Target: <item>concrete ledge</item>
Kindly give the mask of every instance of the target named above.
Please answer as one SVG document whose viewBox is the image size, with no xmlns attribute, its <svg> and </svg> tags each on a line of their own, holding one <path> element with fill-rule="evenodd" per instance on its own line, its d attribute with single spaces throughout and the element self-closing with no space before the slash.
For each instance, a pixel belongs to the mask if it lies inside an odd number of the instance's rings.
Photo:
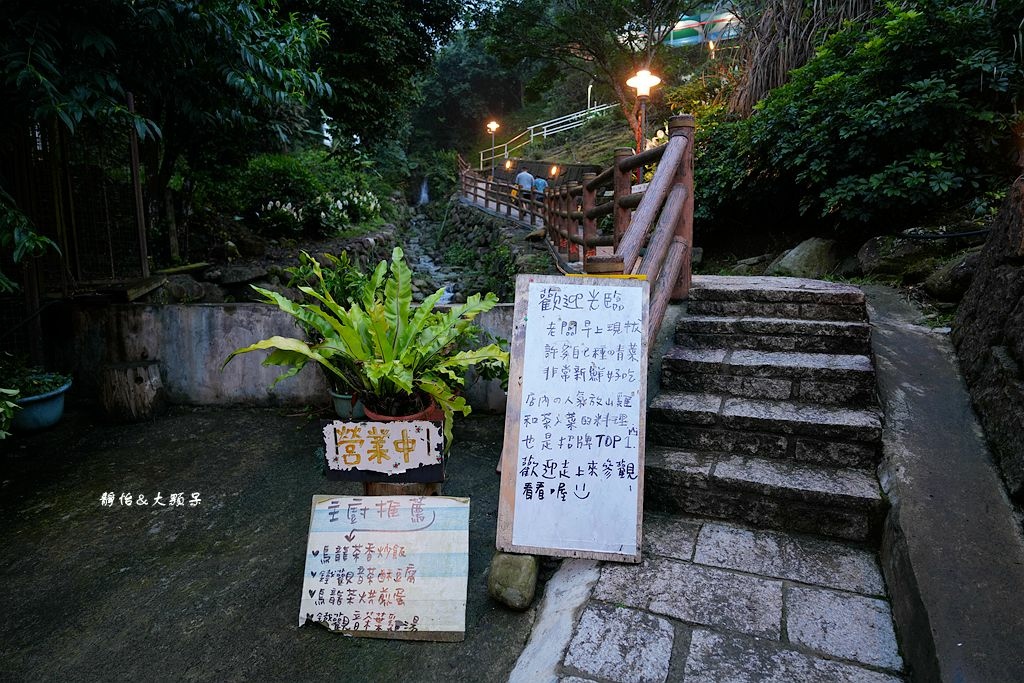
<svg viewBox="0 0 1024 683">
<path fill-rule="evenodd" d="M 886 287 L 865 286 L 874 333 L 872 337 L 886 422 L 883 432 L 884 459 L 879 474 L 892 505 L 883 537 L 882 564 L 892 598 L 893 614 L 914 680 L 924 681 L 1024 681 L 1024 652 L 1019 645 L 1024 626 L 1024 546 L 1007 497 L 974 414 L 948 338 L 911 323 L 919 314 L 894 291 Z"/>
<path fill-rule="evenodd" d="M 264 354 L 257 352 L 236 357 L 223 371 L 220 366 L 233 350 L 274 335 L 302 337 L 302 333 L 291 317 L 272 306 L 260 303 L 226 304 L 128 305 L 77 309 L 73 314 L 74 373 L 80 395 L 95 395 L 100 369 L 106 363 L 130 360 L 159 360 L 163 384 L 172 403 L 195 405 L 320 405 L 328 402 L 326 381 L 318 368 L 307 367 L 297 375 L 269 388 L 283 368 L 261 366 Z M 471 377 L 464 395 L 474 408 L 496 412 L 504 412 L 505 394 L 497 382 L 474 381 Z M 476 317 L 476 322 L 487 332 L 506 339 L 511 336 L 512 304 L 500 304 L 493 309 Z"/>
</svg>

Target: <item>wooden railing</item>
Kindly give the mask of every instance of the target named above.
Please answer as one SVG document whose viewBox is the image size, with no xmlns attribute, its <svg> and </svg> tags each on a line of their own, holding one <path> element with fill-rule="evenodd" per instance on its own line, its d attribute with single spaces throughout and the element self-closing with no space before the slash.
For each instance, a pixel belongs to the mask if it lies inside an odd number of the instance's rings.
<svg viewBox="0 0 1024 683">
<path fill-rule="evenodd" d="M 519 192 L 516 184 L 483 176 L 471 169 L 464 169 L 462 173 L 462 196 L 485 208 L 532 225 L 538 225 L 544 222 L 545 199 L 535 198 L 531 192 L 529 197 L 523 197 Z"/>
<path fill-rule="evenodd" d="M 649 340 L 656 336 L 670 300 L 687 298 L 690 286 L 693 225 L 693 116 L 673 116 L 669 121 L 669 142 L 664 145 L 635 155 L 629 148 L 616 149 L 614 164 L 598 174 L 585 174 L 582 183 L 567 184 L 548 189 L 542 200 L 513 196 L 514 184 L 488 178 L 468 168 L 462 170 L 463 197 L 494 211 L 535 225 L 542 221 L 549 245 L 564 269 L 594 274 L 643 274 L 651 284 Z M 656 163 L 657 167 L 649 184 L 635 191 L 631 179 L 635 171 Z M 598 219 L 612 215 L 611 234 L 598 235 Z"/>
</svg>

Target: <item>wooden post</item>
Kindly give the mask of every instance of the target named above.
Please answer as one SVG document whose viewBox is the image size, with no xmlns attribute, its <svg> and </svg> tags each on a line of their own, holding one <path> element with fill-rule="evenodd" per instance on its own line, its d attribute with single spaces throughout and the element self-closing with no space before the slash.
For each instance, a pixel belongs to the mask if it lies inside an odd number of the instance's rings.
<svg viewBox="0 0 1024 683">
<path fill-rule="evenodd" d="M 562 224 L 562 217 L 557 214 L 562 209 L 562 205 L 558 187 L 551 188 L 551 224 L 548 228 L 548 240 L 555 249 L 558 249 L 558 226 Z"/>
<path fill-rule="evenodd" d="M 577 195 L 573 193 L 579 185 L 574 182 L 567 194 L 568 201 L 567 208 L 568 215 L 567 220 L 568 235 L 580 237 L 580 222 L 575 218 L 571 214 L 577 210 L 578 204 Z M 579 260 L 579 246 L 570 239 L 567 239 L 567 261 L 574 262 Z"/>
<path fill-rule="evenodd" d="M 632 189 L 629 172 L 620 169 L 620 164 L 632 155 L 632 150 L 628 148 L 616 148 L 614 158 L 613 193 L 614 209 L 613 213 L 614 231 L 614 246 L 617 250 L 620 239 L 628 227 L 631 216 L 631 210 L 620 205 L 621 200 L 630 194 Z"/>
<path fill-rule="evenodd" d="M 547 234 L 549 230 L 552 223 L 551 193 L 550 188 L 545 188 L 544 195 L 542 199 L 542 226 Z"/>
<path fill-rule="evenodd" d="M 694 210 L 693 157 L 695 119 L 691 114 L 671 117 L 669 121 L 669 137 L 684 136 L 688 141 L 684 155 L 676 174 L 676 182 L 683 183 L 687 191 L 683 210 L 676 227 L 676 238 L 685 242 L 685 249 L 678 279 L 673 289 L 672 299 L 685 299 L 688 295 L 692 277 L 693 214 Z"/>
<path fill-rule="evenodd" d="M 569 187 L 567 183 L 562 185 L 559 191 L 560 216 L 559 235 L 559 249 L 567 255 L 568 251 L 566 246 L 568 239 L 562 235 L 568 235 L 569 225 L 569 219 L 568 215 L 569 207 Z"/>
<path fill-rule="evenodd" d="M 584 241 L 581 260 L 585 271 L 588 258 L 596 253 L 592 241 L 596 239 L 597 233 L 597 221 L 593 218 L 588 218 L 587 213 L 596 206 L 596 188 L 588 190 L 588 185 L 596 178 L 596 174 L 591 172 L 583 174 L 582 207 L 583 216 L 582 221 L 582 230 Z"/>
</svg>

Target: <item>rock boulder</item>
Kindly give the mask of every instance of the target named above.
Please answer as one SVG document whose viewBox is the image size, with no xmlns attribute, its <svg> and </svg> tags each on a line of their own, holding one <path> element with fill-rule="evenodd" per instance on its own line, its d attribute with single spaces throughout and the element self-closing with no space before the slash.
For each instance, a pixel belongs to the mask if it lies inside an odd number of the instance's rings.
<svg viewBox="0 0 1024 683">
<path fill-rule="evenodd" d="M 872 238 L 862 246 L 858 253 L 858 259 L 862 273 L 866 275 L 886 275 L 901 276 L 906 283 L 919 282 L 934 271 L 945 251 L 945 246 L 939 243 L 944 240 L 928 240 L 912 239 L 896 236 L 882 236 Z"/>
<path fill-rule="evenodd" d="M 806 240 L 787 252 L 783 257 L 769 267 L 766 274 L 807 278 L 819 278 L 835 271 L 839 263 L 837 243 L 833 240 L 814 237 Z"/>
<path fill-rule="evenodd" d="M 1012 188 L 996 220 L 980 255 L 976 274 L 960 305 L 953 326 L 953 339 L 974 404 L 1011 495 L 1018 501 L 1024 501 L 1024 179 L 1019 179 Z"/>
<path fill-rule="evenodd" d="M 496 552 L 492 560 L 488 577 L 488 592 L 494 599 L 516 610 L 526 610 L 534 599 L 539 569 L 537 558 L 532 555 L 524 555 Z"/>
<path fill-rule="evenodd" d="M 925 290 L 932 296 L 941 301 L 948 302 L 958 302 L 967 290 L 972 280 L 980 258 L 980 249 L 975 249 L 948 260 L 926 279 L 923 285 Z"/>
</svg>

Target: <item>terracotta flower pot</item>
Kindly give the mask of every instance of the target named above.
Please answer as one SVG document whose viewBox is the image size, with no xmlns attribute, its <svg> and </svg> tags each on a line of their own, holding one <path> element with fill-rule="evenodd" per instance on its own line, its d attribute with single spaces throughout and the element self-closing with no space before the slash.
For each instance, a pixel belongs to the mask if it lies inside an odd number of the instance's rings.
<svg viewBox="0 0 1024 683">
<path fill-rule="evenodd" d="M 443 412 L 436 402 L 431 400 L 430 404 L 422 410 L 413 414 L 402 416 L 396 416 L 380 414 L 375 412 L 368 407 L 364 406 L 364 411 L 367 419 L 371 421 L 383 422 L 402 421 L 415 421 L 420 420 L 435 421 L 439 421 L 443 420 Z"/>
<path fill-rule="evenodd" d="M 440 495 L 443 487 L 443 482 L 363 482 L 364 495 L 371 496 L 403 495 L 424 496 Z M 410 415 L 400 416 L 383 415 L 373 411 L 367 407 L 363 407 L 368 421 L 381 422 L 412 421 L 422 420 L 431 421 L 443 421 L 443 412 L 435 401 L 431 400 L 429 405 L 421 411 Z"/>
</svg>

